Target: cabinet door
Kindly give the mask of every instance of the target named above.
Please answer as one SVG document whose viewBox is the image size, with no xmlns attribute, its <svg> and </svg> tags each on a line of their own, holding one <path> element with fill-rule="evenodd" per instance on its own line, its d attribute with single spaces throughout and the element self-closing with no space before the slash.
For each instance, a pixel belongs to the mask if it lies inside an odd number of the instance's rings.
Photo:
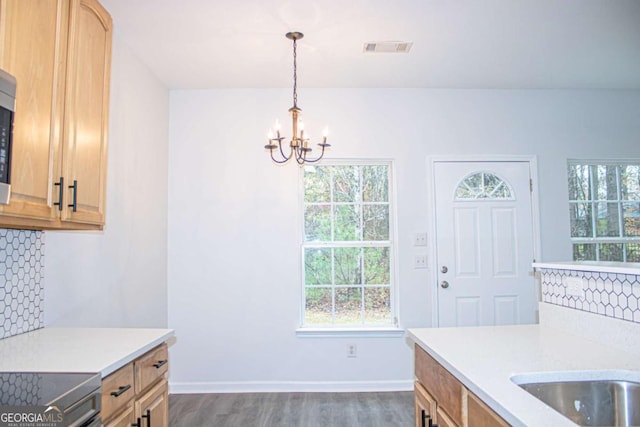
<svg viewBox="0 0 640 427">
<path fill-rule="evenodd" d="M 152 388 L 135 402 L 135 411 L 136 417 L 141 419 L 140 427 L 168 427 L 168 385 L 167 380 L 163 378 L 157 385 Z"/>
<path fill-rule="evenodd" d="M 16 217 L 53 221 L 58 216 L 53 206 L 59 194 L 52 182 L 60 177 L 59 158 L 60 136 L 63 108 L 69 3 L 64 0 L 41 0 L 35 1 L 13 0 L 0 0 L 0 67 L 15 76 L 17 81 L 16 108 L 12 152 L 11 201 L 9 205 L 0 205 L 0 224 L 7 223 Z"/>
<path fill-rule="evenodd" d="M 131 403 L 126 409 L 106 423 L 104 427 L 131 427 L 136 421 L 134 414 L 134 407 Z"/>
<path fill-rule="evenodd" d="M 468 392 L 468 427 L 509 427 L 509 424 L 490 408 L 474 394 L 472 392 Z"/>
<path fill-rule="evenodd" d="M 442 409 L 438 407 L 437 410 L 436 415 L 437 427 L 458 427 L 458 426 Z"/>
<path fill-rule="evenodd" d="M 430 427 L 429 420 L 431 418 L 433 423 L 435 420 L 437 406 L 436 402 L 433 398 L 424 388 L 419 382 L 415 382 L 414 390 L 415 404 L 415 427 Z"/>
<path fill-rule="evenodd" d="M 66 187 L 65 205 L 73 204 L 75 199 L 75 209 L 67 207 L 62 213 L 62 221 L 102 225 L 105 220 L 106 174 L 109 91 L 111 56 L 112 22 L 110 15 L 96 0 L 71 0 L 71 5 L 67 70 L 64 129 L 63 136 L 63 172 Z M 76 182 L 75 188 L 70 188 Z"/>
</svg>

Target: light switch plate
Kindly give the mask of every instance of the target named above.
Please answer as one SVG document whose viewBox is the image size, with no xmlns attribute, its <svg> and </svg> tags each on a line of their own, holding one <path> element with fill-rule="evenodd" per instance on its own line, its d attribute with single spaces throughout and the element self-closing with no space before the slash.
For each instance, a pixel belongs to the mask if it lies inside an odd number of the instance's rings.
<svg viewBox="0 0 640 427">
<path fill-rule="evenodd" d="M 414 236 L 414 246 L 427 246 L 427 234 L 428 233 L 425 232 L 421 233 L 415 233 Z"/>
<path fill-rule="evenodd" d="M 427 254 L 416 254 L 414 260 L 414 268 L 417 269 L 424 269 L 428 268 L 428 259 Z"/>
</svg>

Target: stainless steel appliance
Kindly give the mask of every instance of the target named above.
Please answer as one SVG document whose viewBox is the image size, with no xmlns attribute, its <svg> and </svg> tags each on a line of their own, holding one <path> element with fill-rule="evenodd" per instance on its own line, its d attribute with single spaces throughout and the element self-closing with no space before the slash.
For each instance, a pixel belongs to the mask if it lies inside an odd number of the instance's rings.
<svg viewBox="0 0 640 427">
<path fill-rule="evenodd" d="M 0 69 L 0 204 L 8 204 L 10 200 L 11 190 L 10 184 L 11 174 L 11 155 L 12 143 L 13 119 L 15 108 L 16 84 L 16 79 L 11 75 Z"/>
<path fill-rule="evenodd" d="M 100 418 L 101 400 L 101 375 L 90 373 L 46 373 L 18 372 L 5 372 L 0 374 L 0 407 L 21 407 L 46 406 L 62 414 L 63 425 L 71 427 L 94 427 L 103 426 Z"/>
</svg>

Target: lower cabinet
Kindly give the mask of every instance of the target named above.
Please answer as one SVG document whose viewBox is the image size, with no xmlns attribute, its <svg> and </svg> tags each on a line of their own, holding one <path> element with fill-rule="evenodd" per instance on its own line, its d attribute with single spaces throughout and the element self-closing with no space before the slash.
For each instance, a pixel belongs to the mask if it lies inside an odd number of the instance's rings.
<svg viewBox="0 0 640 427">
<path fill-rule="evenodd" d="M 166 378 L 168 370 L 168 349 L 166 344 L 162 344 L 104 378 L 102 382 L 102 404 L 101 415 L 105 427 L 168 427 L 168 383 Z"/>
<path fill-rule="evenodd" d="M 510 425 L 470 391 L 447 370 L 416 344 L 415 349 L 415 371 L 416 379 L 414 391 L 415 397 L 415 427 L 506 427 Z"/>
<path fill-rule="evenodd" d="M 141 397 L 135 401 L 135 411 L 136 421 L 140 427 L 152 427 L 168 426 L 168 385 L 166 379 L 162 379 L 158 384 Z"/>
</svg>

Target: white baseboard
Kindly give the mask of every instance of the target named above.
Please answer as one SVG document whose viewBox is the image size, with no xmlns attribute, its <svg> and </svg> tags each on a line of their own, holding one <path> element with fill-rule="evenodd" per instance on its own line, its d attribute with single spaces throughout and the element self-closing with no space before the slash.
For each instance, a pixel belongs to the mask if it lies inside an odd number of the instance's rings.
<svg viewBox="0 0 640 427">
<path fill-rule="evenodd" d="M 169 382 L 170 394 L 216 393 L 270 392 L 374 392 L 407 391 L 413 390 L 414 380 L 400 380 L 398 381 L 354 381 L 326 382 L 300 381 L 282 382 L 278 381 L 234 382 Z"/>
</svg>

